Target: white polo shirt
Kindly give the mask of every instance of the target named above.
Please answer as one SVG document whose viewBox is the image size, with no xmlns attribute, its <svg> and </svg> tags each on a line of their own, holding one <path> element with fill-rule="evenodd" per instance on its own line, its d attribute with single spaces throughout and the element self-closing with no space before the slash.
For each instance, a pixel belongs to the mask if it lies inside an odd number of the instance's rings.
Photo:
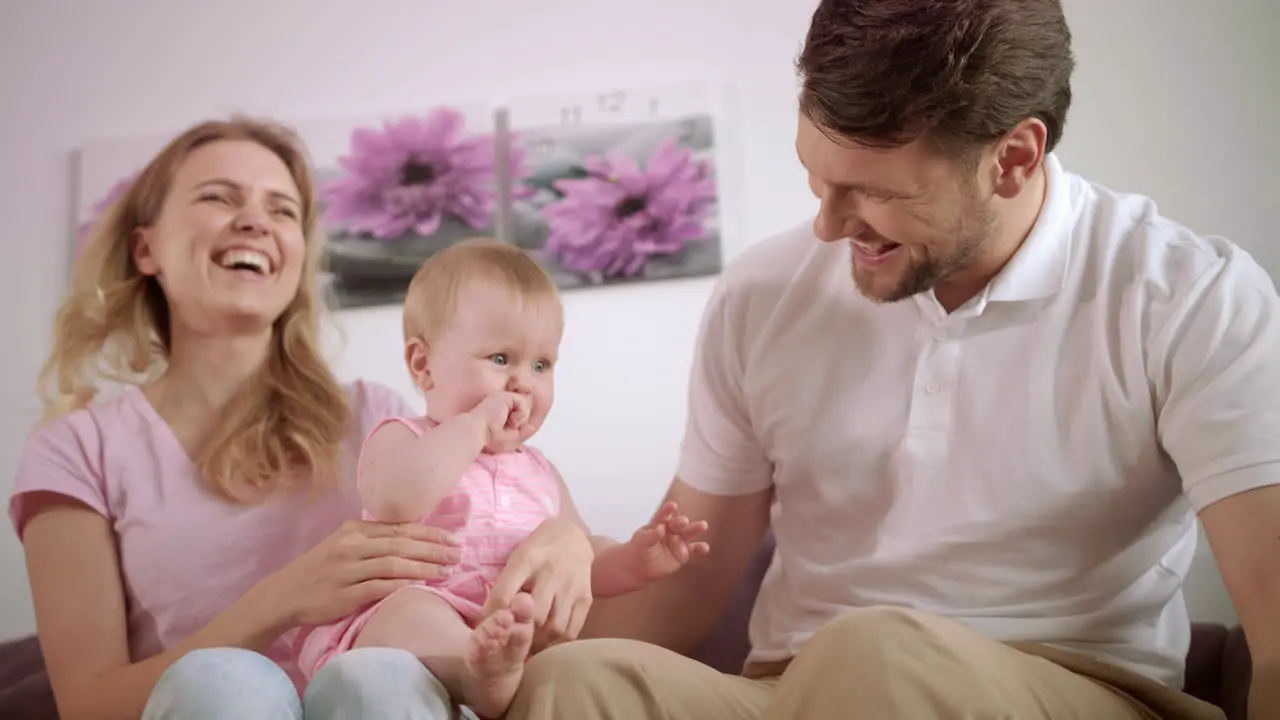
<svg viewBox="0 0 1280 720">
<path fill-rule="evenodd" d="M 1167 219 L 1145 197 L 1117 194 L 1064 171 L 1052 156 L 1047 160 L 1048 194 L 1039 219 L 1021 249 L 981 295 L 948 316 L 929 292 L 894 304 L 874 304 L 852 284 L 848 243 L 821 244 L 806 225 L 752 247 L 727 267 L 705 312 L 691 380 L 689 418 L 678 475 L 684 482 L 710 494 L 746 494 L 774 487 L 773 529 L 779 546 L 750 620 L 751 660 L 779 660 L 795 654 L 818 627 L 852 607 L 886 604 L 911 607 L 957 619 L 998 640 L 1043 642 L 1086 653 L 1181 687 L 1190 626 L 1180 587 L 1192 562 L 1197 536 L 1194 512 L 1233 493 L 1280 482 L 1280 302 L 1271 279 L 1245 251 L 1223 239 L 1197 235 Z"/>
</svg>

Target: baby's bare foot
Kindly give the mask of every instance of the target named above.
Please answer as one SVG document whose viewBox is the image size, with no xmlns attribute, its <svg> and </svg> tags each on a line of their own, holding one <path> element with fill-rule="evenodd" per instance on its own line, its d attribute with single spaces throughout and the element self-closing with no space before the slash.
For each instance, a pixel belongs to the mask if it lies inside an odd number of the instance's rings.
<svg viewBox="0 0 1280 720">
<path fill-rule="evenodd" d="M 533 599 L 528 593 L 519 593 L 513 600 L 509 609 L 499 610 L 484 620 L 472 631 L 465 659 L 466 672 L 462 680 L 464 700 L 481 718 L 497 718 L 504 714 L 516 694 L 533 638 Z"/>
</svg>

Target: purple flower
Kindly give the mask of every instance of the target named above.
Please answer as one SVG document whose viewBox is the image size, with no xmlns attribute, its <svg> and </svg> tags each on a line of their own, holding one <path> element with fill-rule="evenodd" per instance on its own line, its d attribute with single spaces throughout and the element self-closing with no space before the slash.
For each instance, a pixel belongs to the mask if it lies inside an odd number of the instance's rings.
<svg viewBox="0 0 1280 720">
<path fill-rule="evenodd" d="M 77 254 L 82 250 L 94 226 L 103 214 L 114 204 L 124 198 L 136 180 L 138 173 L 134 173 L 114 183 L 104 196 L 91 206 L 88 218 L 77 226 L 75 240 L 75 250 Z"/>
<path fill-rule="evenodd" d="M 565 196 L 542 210 L 550 229 L 543 249 L 569 270 L 600 273 L 606 277 L 631 277 L 640 273 L 652 257 L 677 253 L 689 242 L 705 238 L 704 221 L 716 198 L 716 187 L 709 162 L 696 160 L 692 151 L 670 139 L 662 143 L 649 158 L 647 168 L 642 168 L 631 158 L 623 156 L 593 157 L 584 162 L 588 177 L 557 180 L 553 185 Z"/>
<path fill-rule="evenodd" d="M 497 203 L 494 138 L 490 135 L 465 135 L 463 114 L 455 110 L 441 107 L 424 118 L 410 117 L 384 122 L 382 129 L 361 128 L 352 132 L 350 154 L 338 160 L 348 173 L 322 186 L 319 193 L 325 205 L 324 220 L 345 230 L 385 239 L 396 238 L 410 231 L 426 237 L 437 233 L 446 214 L 478 230 L 491 225 Z"/>
</svg>

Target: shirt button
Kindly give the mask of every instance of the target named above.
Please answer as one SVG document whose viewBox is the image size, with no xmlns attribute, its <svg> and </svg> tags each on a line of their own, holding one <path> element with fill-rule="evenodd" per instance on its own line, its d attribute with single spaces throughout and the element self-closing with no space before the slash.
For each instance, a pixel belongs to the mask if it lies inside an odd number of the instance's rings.
<svg viewBox="0 0 1280 720">
<path fill-rule="evenodd" d="M 504 507 L 508 507 L 512 504 L 509 496 L 504 495 L 499 498 L 499 504 Z"/>
<path fill-rule="evenodd" d="M 930 394 L 936 394 L 939 390 L 939 385 L 931 383 L 925 387 L 926 392 Z"/>
</svg>

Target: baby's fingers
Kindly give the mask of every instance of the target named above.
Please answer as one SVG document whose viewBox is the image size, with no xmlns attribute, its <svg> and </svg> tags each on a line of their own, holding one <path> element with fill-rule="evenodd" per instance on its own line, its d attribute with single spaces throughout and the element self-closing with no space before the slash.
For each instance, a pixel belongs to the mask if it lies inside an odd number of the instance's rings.
<svg viewBox="0 0 1280 720">
<path fill-rule="evenodd" d="M 676 533 L 686 540 L 690 540 L 704 534 L 708 529 L 708 523 L 704 520 L 690 523 Z"/>
<path fill-rule="evenodd" d="M 647 526 L 639 529 L 633 536 L 632 542 L 641 547 L 651 547 L 659 543 L 663 539 L 666 534 L 663 530 L 663 526 L 652 527 Z"/>
<path fill-rule="evenodd" d="M 671 519 L 675 517 L 677 513 L 677 506 L 675 502 L 668 501 L 661 506 L 654 515 L 650 522 L 650 525 L 659 525 L 668 523 Z"/>
<path fill-rule="evenodd" d="M 680 564 L 684 564 L 689 560 L 690 554 L 690 545 L 677 536 L 670 536 L 665 544 L 666 552 Z"/>
</svg>

